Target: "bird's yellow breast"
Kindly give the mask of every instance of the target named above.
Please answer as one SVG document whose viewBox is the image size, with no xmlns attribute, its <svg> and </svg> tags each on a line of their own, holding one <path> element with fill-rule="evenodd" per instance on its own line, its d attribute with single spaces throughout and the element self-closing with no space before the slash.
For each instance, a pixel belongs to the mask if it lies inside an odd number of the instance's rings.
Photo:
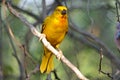
<svg viewBox="0 0 120 80">
<path fill-rule="evenodd" d="M 43 33 L 45 34 L 48 41 L 54 46 L 58 45 L 63 39 L 64 38 L 66 33 L 67 33 L 68 29 L 68 25 L 67 12 L 67 8 L 64 6 L 58 6 L 52 14 L 46 18 L 43 25 L 42 32 Z"/>
<path fill-rule="evenodd" d="M 46 37 L 49 42 L 54 46 L 60 43 L 63 39 L 65 35 L 68 30 L 68 21 L 65 19 L 58 19 L 54 18 L 50 20 L 49 23 L 46 23 L 45 28 L 43 31 L 44 34 L 46 34 Z"/>
</svg>

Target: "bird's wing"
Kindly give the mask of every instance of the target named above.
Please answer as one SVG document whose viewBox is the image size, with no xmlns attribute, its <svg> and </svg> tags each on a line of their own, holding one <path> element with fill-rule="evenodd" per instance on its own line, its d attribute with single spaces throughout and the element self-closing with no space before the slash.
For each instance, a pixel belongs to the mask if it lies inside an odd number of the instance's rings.
<svg viewBox="0 0 120 80">
<path fill-rule="evenodd" d="M 43 24 L 42 23 L 42 28 L 41 32 L 42 34 L 44 30 L 46 26 L 46 25 L 50 20 L 50 16 L 46 17 Z"/>
</svg>

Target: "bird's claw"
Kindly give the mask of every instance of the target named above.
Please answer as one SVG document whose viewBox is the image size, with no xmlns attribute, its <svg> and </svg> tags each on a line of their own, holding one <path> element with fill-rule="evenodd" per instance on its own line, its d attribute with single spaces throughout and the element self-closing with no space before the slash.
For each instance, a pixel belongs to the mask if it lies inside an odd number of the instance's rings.
<svg viewBox="0 0 120 80">
<path fill-rule="evenodd" d="M 46 37 L 46 35 L 45 34 L 41 34 L 40 39 L 39 37 L 39 41 Z"/>
<path fill-rule="evenodd" d="M 57 56 L 58 60 L 60 60 L 63 54 L 61 50 L 60 49 L 58 50 L 59 54 Z"/>
</svg>

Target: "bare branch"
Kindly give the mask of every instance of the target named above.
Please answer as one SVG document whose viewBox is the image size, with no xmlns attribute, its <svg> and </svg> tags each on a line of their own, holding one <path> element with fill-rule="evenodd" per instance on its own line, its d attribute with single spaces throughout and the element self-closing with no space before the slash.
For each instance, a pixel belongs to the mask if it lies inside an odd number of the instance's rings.
<svg viewBox="0 0 120 80">
<path fill-rule="evenodd" d="M 36 66 L 34 70 L 33 70 L 28 74 L 27 75 L 26 80 L 30 80 L 30 78 L 31 76 L 39 71 L 39 66 L 37 66 L 37 68 Z"/>
<path fill-rule="evenodd" d="M 22 9 L 24 8 L 19 8 L 19 7 L 13 4 L 11 4 L 13 8 L 14 8 L 30 16 L 37 20 L 40 20 L 42 22 L 38 16 L 38 15 L 35 14 L 29 11 Z"/>
<path fill-rule="evenodd" d="M 116 0 L 116 4 L 115 2 L 116 7 L 116 11 L 118 20 L 116 21 L 120 22 L 119 15 L 119 11 L 118 4 L 119 4 L 117 0 Z"/>
<path fill-rule="evenodd" d="M 103 53 L 102 47 L 100 50 L 100 57 L 99 68 L 99 72 L 101 72 L 101 67 L 103 56 L 102 51 Z"/>
<path fill-rule="evenodd" d="M 55 79 L 56 80 L 61 80 L 58 76 L 56 72 L 57 72 L 55 68 L 52 72 L 54 73 Z"/>
<path fill-rule="evenodd" d="M 25 24 L 26 24 L 26 26 L 30 28 L 32 33 L 39 38 L 41 37 L 41 33 L 38 32 L 33 25 L 30 24 L 21 14 L 14 10 L 8 2 L 7 1 L 7 6 L 10 12 L 13 14 L 18 18 Z M 61 61 L 67 65 L 77 76 L 80 80 L 89 80 L 74 66 L 69 60 L 68 62 L 67 58 L 65 58 L 62 54 Z M 59 53 L 55 48 L 54 50 L 54 46 L 53 48 L 50 43 L 47 41 L 45 37 L 43 37 L 42 40 L 42 42 L 46 48 L 47 48 L 53 53 L 55 54 L 53 55 L 57 55 L 55 56 L 59 55 Z"/>
<path fill-rule="evenodd" d="M 10 32 L 10 27 L 9 22 L 8 24 L 6 19 L 4 22 L 2 21 L 6 32 L 10 40 L 10 43 L 12 47 L 13 51 L 13 55 L 16 59 L 18 63 L 20 72 L 20 76 L 19 79 L 22 80 L 23 80 L 24 76 L 24 69 L 22 64 L 17 55 L 17 51 L 15 47 L 14 43 L 12 39 L 11 30 Z M 6 9 L 4 8 L 6 8 L 5 4 L 5 0 L 4 0 L 2 5 L 4 9 L 4 18 L 8 17 L 7 16 L 6 13 Z"/>
<path fill-rule="evenodd" d="M 85 31 L 80 30 L 77 25 L 76 25 L 72 22 L 71 21 L 70 27 L 72 30 L 82 35 L 87 38 L 88 38 L 89 41 L 95 44 L 101 48 L 103 49 L 103 55 L 110 59 L 111 60 L 113 64 L 115 64 L 118 69 L 120 70 L 120 60 L 108 47 L 98 38 L 90 33 L 89 33 Z"/>
<path fill-rule="evenodd" d="M 24 75 L 23 77 L 24 73 L 24 69 L 22 64 L 17 55 L 17 52 L 12 39 L 9 28 L 9 26 L 6 22 L 7 25 L 3 24 L 5 25 L 6 34 L 7 33 L 10 40 L 10 42 L 14 52 L 13 51 L 13 55 L 16 59 L 18 63 L 20 71 L 20 80 L 23 80 Z"/>
<path fill-rule="evenodd" d="M 112 79 L 113 79 L 113 78 L 110 73 L 102 71 L 102 63 L 103 55 L 103 51 L 101 47 L 100 52 L 100 56 L 99 69 L 99 73 L 105 74 L 106 75 Z"/>
<path fill-rule="evenodd" d="M 43 20 L 47 15 L 47 11 L 46 4 L 46 0 L 42 0 L 42 10 L 43 14 L 42 12 Z"/>
<path fill-rule="evenodd" d="M 3 80 L 3 62 L 2 57 L 3 49 L 2 51 L 3 47 L 2 45 L 3 45 L 2 41 L 3 41 L 2 37 L 3 38 L 2 34 L 3 32 L 3 28 L 2 30 L 3 25 L 0 25 L 0 80 Z M 0 24 L 2 24 L 1 16 L 1 12 L 0 15 Z"/>
</svg>

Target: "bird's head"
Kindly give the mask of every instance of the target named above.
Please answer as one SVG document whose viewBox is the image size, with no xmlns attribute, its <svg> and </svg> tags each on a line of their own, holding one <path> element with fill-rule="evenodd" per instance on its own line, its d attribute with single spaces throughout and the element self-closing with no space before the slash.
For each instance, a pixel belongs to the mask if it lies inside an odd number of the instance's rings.
<svg viewBox="0 0 120 80">
<path fill-rule="evenodd" d="M 55 9 L 54 13 L 55 15 L 60 16 L 63 18 L 66 18 L 67 16 L 67 8 L 64 6 L 59 6 Z"/>
</svg>

